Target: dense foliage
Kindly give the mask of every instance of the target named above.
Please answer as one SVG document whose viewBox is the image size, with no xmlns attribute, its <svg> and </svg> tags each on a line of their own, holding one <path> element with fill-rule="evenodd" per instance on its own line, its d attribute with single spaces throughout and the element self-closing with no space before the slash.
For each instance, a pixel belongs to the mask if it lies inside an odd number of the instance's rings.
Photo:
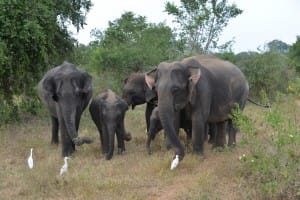
<svg viewBox="0 0 300 200">
<path fill-rule="evenodd" d="M 113 21 L 114 22 L 109 22 L 109 27 L 102 33 L 98 33 L 97 42 L 93 42 L 96 47 L 92 54 L 91 60 L 91 64 L 99 69 L 117 69 L 120 71 L 124 70 L 133 71 L 143 70 L 146 66 L 152 66 L 157 64 L 161 61 L 173 58 L 176 51 L 174 48 L 174 40 L 171 29 L 163 23 L 155 24 L 147 23 L 145 17 L 141 16 L 136 16 L 131 12 L 125 12 L 120 18 Z"/>
<path fill-rule="evenodd" d="M 175 17 L 175 21 L 179 26 L 177 31 L 181 41 L 182 40 L 185 41 L 186 49 L 187 53 L 206 53 L 211 50 L 221 47 L 221 45 L 218 46 L 218 40 L 220 35 L 223 30 L 227 25 L 230 19 L 236 17 L 243 12 L 234 4 L 229 4 L 227 0 L 181 0 L 180 3 L 182 3 L 178 6 L 173 3 L 169 2 L 166 3 L 165 9 L 167 13 Z"/>
<path fill-rule="evenodd" d="M 37 103 L 30 103 L 35 92 L 34 87 L 47 67 L 62 62 L 72 50 L 74 41 L 66 27 L 71 23 L 79 29 L 83 26 L 85 19 L 85 13 L 89 11 L 91 4 L 91 0 L 78 0 L 74 1 L 66 0 L 59 1 L 55 0 L 27 1 L 5 0 L 0 0 L 0 106 L 6 108 L 9 113 L 11 109 L 17 112 L 19 107 L 18 103 L 24 102 L 33 106 Z M 6 105 L 11 105 L 10 109 Z M 0 116 L 2 120 L 4 116 Z"/>
</svg>

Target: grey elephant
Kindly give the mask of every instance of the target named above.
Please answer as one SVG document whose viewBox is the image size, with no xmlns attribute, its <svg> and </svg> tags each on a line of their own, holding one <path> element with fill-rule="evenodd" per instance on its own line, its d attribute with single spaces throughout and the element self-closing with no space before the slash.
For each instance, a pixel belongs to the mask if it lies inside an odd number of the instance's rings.
<svg viewBox="0 0 300 200">
<path fill-rule="evenodd" d="M 150 122 L 150 118 L 152 111 L 157 105 L 157 96 L 155 92 L 149 88 L 148 87 L 145 80 L 145 74 L 143 73 L 131 73 L 124 81 L 124 83 L 122 89 L 122 98 L 127 102 L 130 107 L 131 105 L 133 110 L 135 106 L 147 103 L 146 108 L 145 115 L 147 131 L 149 130 Z"/>
<path fill-rule="evenodd" d="M 174 123 L 174 119 L 175 113 L 179 111 L 188 105 L 191 106 L 192 133 L 193 147 L 194 153 L 204 156 L 205 127 L 207 123 L 216 123 L 217 132 L 216 145 L 220 146 L 224 145 L 225 137 L 225 124 L 226 120 L 230 119 L 232 114 L 232 109 L 238 106 L 242 109 L 245 105 L 249 91 L 249 87 L 245 77 L 238 67 L 231 63 L 209 55 L 201 55 L 187 58 L 180 61 L 170 62 L 163 62 L 159 64 L 157 68 L 147 73 L 145 79 L 147 84 L 151 89 L 155 86 L 158 96 L 158 107 L 160 119 L 163 127 L 172 145 L 176 155 L 179 155 L 179 159 L 182 160 L 184 156 L 184 150 L 176 134 Z"/>
<path fill-rule="evenodd" d="M 80 120 L 82 113 L 90 101 L 92 94 L 92 77 L 87 73 L 73 64 L 66 62 L 49 70 L 38 84 L 38 95 L 40 99 L 48 109 L 50 113 L 52 125 L 52 134 L 51 143 L 58 144 L 59 140 L 58 136 L 58 132 L 60 129 L 62 144 L 62 156 L 70 156 L 75 150 L 75 145 L 81 145 L 84 143 L 91 143 L 93 139 L 86 137 L 79 138 L 78 131 Z"/>
<path fill-rule="evenodd" d="M 184 109 L 177 113 L 176 114 L 175 120 L 174 122 L 174 126 L 177 134 L 179 132 L 179 128 L 183 128 L 186 133 L 187 139 L 186 145 L 188 146 L 191 140 L 192 136 L 192 132 L 191 127 L 192 129 L 191 119 L 187 118 L 189 117 L 189 112 L 191 112 L 187 109 Z M 162 125 L 160 120 L 158 107 L 155 107 L 152 112 L 151 116 L 150 117 L 150 122 L 149 131 L 147 132 L 147 136 L 146 147 L 149 154 L 152 152 L 151 146 L 151 142 L 155 137 L 157 133 L 163 129 Z"/>
<path fill-rule="evenodd" d="M 102 151 L 103 154 L 106 154 L 106 159 L 108 160 L 112 158 L 114 150 L 115 133 L 117 137 L 118 147 L 118 153 L 122 153 L 125 149 L 125 145 L 124 140 L 128 141 L 131 140 L 131 134 L 126 132 L 124 124 L 124 120 L 125 114 L 128 109 L 128 105 L 125 100 L 116 95 L 113 91 L 109 90 L 104 91 L 106 92 L 101 93 L 94 97 L 89 107 L 90 114 L 99 131 Z"/>
</svg>

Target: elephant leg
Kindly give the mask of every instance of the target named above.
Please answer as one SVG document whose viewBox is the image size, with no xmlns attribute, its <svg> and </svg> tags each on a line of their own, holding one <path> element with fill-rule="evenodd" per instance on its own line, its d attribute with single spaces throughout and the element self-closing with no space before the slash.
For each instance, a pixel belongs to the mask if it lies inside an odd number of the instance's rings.
<svg viewBox="0 0 300 200">
<path fill-rule="evenodd" d="M 160 131 L 163 129 L 159 119 L 153 119 L 155 120 L 151 120 L 149 130 L 147 136 L 146 147 L 149 154 L 153 153 L 152 152 L 151 145 L 151 141 L 155 139 L 155 137 L 158 133 Z"/>
<path fill-rule="evenodd" d="M 117 140 L 118 144 L 118 154 L 122 154 L 125 150 L 124 136 L 125 132 L 124 134 L 125 131 L 124 130 L 122 131 L 119 127 L 116 131 Z"/>
<path fill-rule="evenodd" d="M 58 119 L 52 116 L 51 115 L 52 129 L 52 133 L 51 144 L 58 144 L 59 142 L 58 132 L 59 130 L 59 124 Z"/>
<path fill-rule="evenodd" d="M 192 139 L 192 134 L 191 129 L 187 128 L 184 128 L 184 130 L 186 133 L 186 148 L 189 152 L 190 151 L 190 147 Z"/>
<path fill-rule="evenodd" d="M 216 137 L 215 142 L 214 148 L 215 147 L 224 147 L 226 142 L 226 138 L 225 129 L 226 121 L 222 121 L 224 122 L 220 122 L 216 123 L 217 129 Z"/>
<path fill-rule="evenodd" d="M 205 125 L 204 120 L 196 116 L 197 117 L 193 117 L 192 130 L 193 149 L 193 152 L 201 156 L 205 155 L 204 154 L 204 150 L 205 132 Z"/>
<path fill-rule="evenodd" d="M 101 131 L 99 130 L 101 145 L 102 152 L 103 154 L 107 154 L 108 152 L 108 134 L 106 130 L 102 128 L 101 127 Z"/>
<path fill-rule="evenodd" d="M 149 103 L 147 103 L 146 108 L 145 115 L 147 132 L 149 131 L 150 123 L 150 118 L 153 110 L 156 106 L 156 105 Z"/>
<path fill-rule="evenodd" d="M 229 119 L 228 122 L 228 146 L 235 146 L 236 142 L 236 137 L 237 129 L 233 124 L 232 119 Z"/>
<path fill-rule="evenodd" d="M 208 129 L 209 140 L 208 141 L 209 144 L 215 144 L 216 142 L 217 131 L 217 127 L 216 123 L 207 123 Z"/>
</svg>

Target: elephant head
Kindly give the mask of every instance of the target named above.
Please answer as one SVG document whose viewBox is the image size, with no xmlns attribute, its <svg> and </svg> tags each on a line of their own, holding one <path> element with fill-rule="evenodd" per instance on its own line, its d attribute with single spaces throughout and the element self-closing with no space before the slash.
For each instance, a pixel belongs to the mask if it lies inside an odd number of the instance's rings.
<svg viewBox="0 0 300 200">
<path fill-rule="evenodd" d="M 145 80 L 149 88 L 157 90 L 158 100 L 158 106 L 160 119 L 163 126 L 175 150 L 175 152 L 182 159 L 184 155 L 184 150 L 177 137 L 175 129 L 174 124 L 176 113 L 186 107 L 188 103 L 192 103 L 194 97 L 194 93 L 195 87 L 201 76 L 201 71 L 198 63 L 189 63 L 185 64 L 181 62 L 171 62 L 173 63 L 161 62 L 157 68 L 149 72 L 145 76 Z"/>
<path fill-rule="evenodd" d="M 48 108 L 52 116 L 58 119 L 61 131 L 63 142 L 70 140 L 76 145 L 80 145 L 83 143 L 90 143 L 92 139 L 86 138 L 79 138 L 77 133 L 79 125 L 80 118 L 83 111 L 88 104 L 90 99 L 92 95 L 92 78 L 89 74 L 78 68 L 74 65 L 65 62 L 63 65 L 54 68 L 47 73 L 41 83 L 42 90 L 40 88 L 39 95 Z M 62 147 L 67 149 L 70 147 L 65 147 L 64 143 Z M 63 150 L 63 154 L 69 154 L 67 153 Z M 67 150 L 65 151 L 72 152 L 72 150 Z"/>
<path fill-rule="evenodd" d="M 127 102 L 130 107 L 131 105 L 133 110 L 136 105 L 140 105 L 150 101 L 151 100 L 156 97 L 156 95 L 152 90 L 148 88 L 146 83 L 145 80 L 145 74 L 143 73 L 133 73 L 129 75 L 129 77 L 124 80 L 124 82 L 122 90 L 122 98 Z"/>
<path fill-rule="evenodd" d="M 107 160 L 111 159 L 113 155 L 114 149 L 115 134 L 116 134 L 118 143 L 118 152 L 121 153 L 125 151 L 125 147 L 124 140 L 127 141 L 131 140 L 131 134 L 125 130 L 124 120 L 125 114 L 128 109 L 128 105 L 125 100 L 116 95 L 115 93 L 108 89 L 104 92 L 97 95 L 92 101 L 90 105 L 89 109 L 91 116 L 99 131 L 102 150 L 103 153 L 106 154 L 106 158 Z"/>
</svg>

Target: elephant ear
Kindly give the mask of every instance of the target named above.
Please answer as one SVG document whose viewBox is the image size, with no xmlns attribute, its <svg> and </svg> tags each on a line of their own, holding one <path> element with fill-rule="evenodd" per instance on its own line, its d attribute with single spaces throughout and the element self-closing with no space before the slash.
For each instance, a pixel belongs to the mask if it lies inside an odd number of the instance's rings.
<svg viewBox="0 0 300 200">
<path fill-rule="evenodd" d="M 50 95 L 54 101 L 58 101 L 58 93 L 60 88 L 62 84 L 62 82 L 61 81 L 57 81 L 53 78 L 55 77 L 46 77 L 43 82 L 43 87 Z"/>
<path fill-rule="evenodd" d="M 146 73 L 145 76 L 145 80 L 147 87 L 145 91 L 145 98 L 147 102 L 149 102 L 156 97 L 157 97 L 157 94 L 154 87 L 155 81 L 157 74 L 157 68 L 156 68 L 152 70 L 151 71 Z"/>
<path fill-rule="evenodd" d="M 155 81 L 157 74 L 157 68 L 154 69 L 150 71 L 145 74 L 145 80 L 148 87 L 152 90 L 154 87 Z"/>
<path fill-rule="evenodd" d="M 127 102 L 123 99 L 120 99 L 118 103 L 120 106 L 122 111 L 127 111 L 129 107 L 128 106 Z"/>
<path fill-rule="evenodd" d="M 188 67 L 189 75 L 189 97 L 188 95 L 189 103 L 190 101 L 193 105 L 195 94 L 195 89 L 196 85 L 200 79 L 201 75 L 201 71 L 199 67 L 190 66 Z"/>
<path fill-rule="evenodd" d="M 76 92 L 78 92 L 83 94 L 87 94 L 92 91 L 92 78 L 88 73 L 84 72 L 79 78 L 81 80 L 77 80 L 77 78 L 75 78 L 71 80 Z"/>
<path fill-rule="evenodd" d="M 157 93 L 153 90 L 151 90 L 148 88 L 146 88 L 145 97 L 146 101 L 149 102 L 155 98 L 157 97 Z"/>
</svg>

